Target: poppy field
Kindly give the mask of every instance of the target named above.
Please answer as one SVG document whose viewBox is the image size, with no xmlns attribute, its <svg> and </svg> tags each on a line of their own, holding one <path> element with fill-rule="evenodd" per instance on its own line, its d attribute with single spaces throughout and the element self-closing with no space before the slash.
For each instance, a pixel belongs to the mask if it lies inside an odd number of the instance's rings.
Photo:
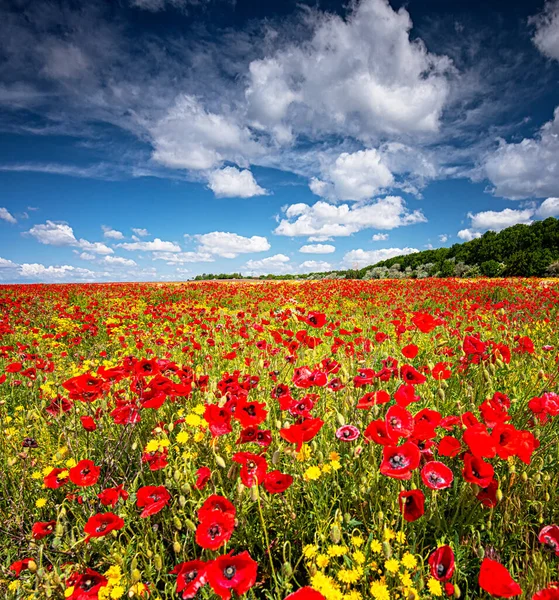
<svg viewBox="0 0 559 600">
<path fill-rule="evenodd" d="M 237 598 L 276 600 L 375 600 L 431 598 L 559 598 L 559 470 L 559 281 L 534 279 L 416 280 L 288 282 L 216 282 L 0 286 L 0 594 L 4 599 Z"/>
</svg>

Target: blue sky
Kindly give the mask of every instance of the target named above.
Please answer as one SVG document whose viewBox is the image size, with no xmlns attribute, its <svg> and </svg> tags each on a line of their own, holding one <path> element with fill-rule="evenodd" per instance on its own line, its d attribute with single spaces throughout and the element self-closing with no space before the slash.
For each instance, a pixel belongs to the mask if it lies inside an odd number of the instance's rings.
<svg viewBox="0 0 559 600">
<path fill-rule="evenodd" d="M 252 0 L 127 0 L 116 3 L 13 0 L 0 8 L 0 282 L 183 280 L 204 272 L 295 273 L 364 266 L 395 255 L 469 240 L 486 232 L 559 214 L 559 2 L 511 1 L 367 0 L 345 3 L 332 0 L 256 2 Z"/>
</svg>

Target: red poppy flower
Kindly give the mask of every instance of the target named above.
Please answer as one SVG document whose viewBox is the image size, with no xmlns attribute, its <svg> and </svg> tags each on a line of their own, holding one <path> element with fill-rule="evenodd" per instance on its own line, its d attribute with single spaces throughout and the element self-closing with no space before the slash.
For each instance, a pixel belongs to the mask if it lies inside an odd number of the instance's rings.
<svg viewBox="0 0 559 600">
<path fill-rule="evenodd" d="M 431 461 L 426 463 L 421 472 L 421 478 L 425 485 L 431 489 L 438 490 L 447 488 L 451 486 L 453 481 L 453 473 L 451 469 L 440 461 Z"/>
<path fill-rule="evenodd" d="M 280 429 L 280 436 L 287 442 L 296 444 L 296 450 L 299 452 L 304 442 L 307 442 L 313 439 L 320 430 L 324 424 L 323 420 L 319 418 L 311 418 L 313 419 L 308 419 L 299 424 L 295 424 L 287 428 Z"/>
<path fill-rule="evenodd" d="M 141 457 L 142 463 L 147 463 L 151 471 L 156 471 L 165 468 L 168 464 L 168 448 L 163 448 L 161 451 L 157 450 L 153 452 L 144 452 Z"/>
<path fill-rule="evenodd" d="M 554 551 L 556 556 L 559 556 L 559 527 L 556 525 L 550 525 L 543 528 L 539 533 L 538 540 L 548 548 L 553 551 Z"/>
<path fill-rule="evenodd" d="M 229 433 L 232 431 L 231 420 L 231 414 L 226 408 L 221 408 L 215 404 L 208 404 L 205 406 L 204 419 L 208 424 L 211 433 L 213 437 L 221 436 Z"/>
<path fill-rule="evenodd" d="M 177 564 L 169 574 L 177 574 L 176 590 L 178 594 L 182 593 L 183 599 L 191 599 L 195 597 L 199 589 L 205 585 L 207 581 L 206 575 L 207 563 L 199 560 L 194 560 Z"/>
<path fill-rule="evenodd" d="M 467 428 L 463 435 L 463 440 L 468 446 L 473 455 L 480 458 L 491 458 L 495 457 L 496 453 L 495 445 L 494 441 L 484 425 L 480 423 L 468 427 Z"/>
<path fill-rule="evenodd" d="M 288 489 L 291 485 L 293 481 L 293 477 L 291 475 L 282 473 L 278 470 L 274 470 L 266 474 L 263 484 L 267 492 L 272 494 L 281 493 Z"/>
<path fill-rule="evenodd" d="M 44 477 L 44 484 L 46 488 L 53 489 L 58 489 L 67 482 L 69 478 L 67 469 L 53 468 L 48 475 Z M 64 472 L 67 475 L 61 476 Z"/>
<path fill-rule="evenodd" d="M 16 577 L 19 577 L 21 571 L 27 569 L 30 561 L 34 560 L 30 558 L 26 558 L 15 562 L 10 565 L 9 569 L 13 571 Z"/>
<path fill-rule="evenodd" d="M 91 432 L 95 431 L 97 428 L 97 426 L 94 419 L 90 416 L 81 416 L 80 419 L 82 426 L 86 431 Z"/>
<path fill-rule="evenodd" d="M 434 379 L 439 381 L 441 380 L 445 380 L 449 379 L 452 375 L 450 368 L 450 363 L 446 362 L 437 362 L 434 366 L 431 372 Z"/>
<path fill-rule="evenodd" d="M 268 412 L 266 409 L 266 404 L 253 401 L 248 401 L 247 398 L 242 397 L 238 402 L 233 416 L 238 420 L 243 428 L 260 425 L 266 419 Z"/>
<path fill-rule="evenodd" d="M 125 502 L 129 496 L 128 492 L 123 489 L 122 483 L 121 485 L 103 490 L 97 495 L 101 503 L 105 506 L 110 506 L 114 508 L 118 502 L 121 497 Z"/>
<path fill-rule="evenodd" d="M 479 579 L 478 578 L 479 585 L 482 589 L 491 595 L 499 597 L 508 598 L 520 595 L 522 592 L 520 585 L 513 580 L 508 570 L 504 566 L 497 562 L 488 558 L 484 558 L 480 568 Z"/>
<path fill-rule="evenodd" d="M 485 507 L 490 508 L 494 508 L 498 503 L 496 495 L 499 485 L 496 479 L 492 479 L 486 487 L 482 488 L 476 496 L 476 497 Z"/>
<path fill-rule="evenodd" d="M 33 524 L 32 529 L 32 537 L 36 540 L 40 540 L 47 536 L 53 534 L 56 523 L 55 520 L 47 522 L 37 522 Z"/>
<path fill-rule="evenodd" d="M 255 584 L 256 580 L 258 564 L 252 559 L 246 550 L 235 556 L 231 553 L 218 557 L 207 566 L 207 579 L 214 592 L 224 600 L 230 600 L 232 590 L 240 596 L 246 593 Z"/>
<path fill-rule="evenodd" d="M 307 316 L 303 319 L 305 323 L 315 328 L 320 328 L 324 326 L 326 322 L 326 315 L 322 313 L 316 312 L 309 312 Z"/>
<path fill-rule="evenodd" d="M 431 574 L 434 578 L 440 581 L 446 581 L 452 578 L 455 567 L 455 559 L 453 551 L 451 547 L 446 545 L 440 547 L 431 554 L 428 561 L 430 566 Z"/>
<path fill-rule="evenodd" d="M 400 446 L 385 446 L 383 449 L 383 460 L 380 466 L 380 472 L 384 475 L 397 479 L 403 479 L 407 480 L 411 478 L 411 471 L 418 467 L 420 459 L 420 451 L 416 444 L 408 441 Z"/>
<path fill-rule="evenodd" d="M 195 540 L 198 545 L 205 549 L 216 550 L 222 546 L 230 539 L 235 527 L 235 518 L 230 514 L 217 511 L 213 511 L 212 516 L 207 516 L 201 521 L 196 530 Z"/>
<path fill-rule="evenodd" d="M 136 503 L 139 508 L 144 508 L 140 515 L 141 518 L 145 518 L 161 511 L 167 504 L 171 498 L 170 494 L 164 486 L 145 486 L 138 489 L 136 495 Z"/>
<path fill-rule="evenodd" d="M 412 522 L 420 518 L 424 514 L 425 498 L 423 491 L 417 489 L 413 490 L 400 492 L 399 497 L 399 501 L 400 509 L 406 521 Z"/>
<path fill-rule="evenodd" d="M 112 417 L 115 424 L 124 425 L 134 424 L 140 422 L 141 418 L 140 413 L 137 406 L 132 402 L 123 404 L 111 411 L 110 416 Z"/>
<path fill-rule="evenodd" d="M 544 589 L 537 592 L 532 596 L 532 600 L 559 600 L 559 584 L 555 583 L 551 583 L 549 587 Z"/>
<path fill-rule="evenodd" d="M 263 457 L 247 452 L 241 452 L 234 454 L 232 460 L 242 465 L 240 473 L 241 480 L 244 485 L 248 487 L 252 487 L 256 484 L 262 483 L 265 477 L 267 469 L 267 462 Z"/>
<path fill-rule="evenodd" d="M 460 441 L 455 438 L 451 436 L 445 436 L 438 441 L 437 449 L 439 454 L 443 456 L 450 457 L 456 456 L 460 453 L 461 449 L 461 445 Z"/>
<path fill-rule="evenodd" d="M 121 530 L 124 526 L 124 520 L 117 515 L 111 512 L 99 513 L 89 518 L 85 525 L 84 530 L 87 535 L 85 542 L 88 542 L 91 538 L 104 536 L 114 530 Z"/>
<path fill-rule="evenodd" d="M 81 574 L 75 573 L 66 581 L 67 590 L 73 588 L 72 593 L 66 597 L 69 600 L 97 600 L 100 589 L 106 586 L 108 582 L 107 578 L 95 571 L 87 567 L 86 572 Z"/>
<path fill-rule="evenodd" d="M 359 437 L 360 433 L 358 428 L 352 425 L 344 425 L 337 429 L 336 434 L 337 439 L 342 440 L 340 441 L 350 442 L 355 440 Z"/>
<path fill-rule="evenodd" d="M 363 432 L 364 438 L 369 442 L 374 442 L 380 445 L 392 445 L 394 440 L 388 435 L 386 425 L 384 420 L 379 419 L 371 422 Z"/>
<path fill-rule="evenodd" d="M 325 600 L 325 596 L 324 596 L 319 592 L 308 586 L 306 586 L 288 595 L 284 600 Z"/>
<path fill-rule="evenodd" d="M 423 384 L 426 380 L 426 377 L 412 366 L 410 365 L 403 365 L 400 369 L 400 376 L 405 383 L 413 385 Z"/>
<path fill-rule="evenodd" d="M 408 438 L 413 434 L 414 428 L 414 419 L 410 412 L 398 405 L 393 405 L 388 410 L 386 414 L 385 420 L 387 435 L 395 442 L 397 442 L 399 438 Z"/>
<path fill-rule="evenodd" d="M 71 401 L 61 396 L 57 396 L 56 398 L 52 400 L 50 404 L 44 410 L 53 417 L 57 417 L 64 413 L 70 411 L 73 405 Z"/>
<path fill-rule="evenodd" d="M 416 357 L 418 353 L 419 349 L 415 344 L 409 344 L 401 349 L 402 354 L 407 358 L 412 359 Z"/>
<path fill-rule="evenodd" d="M 236 513 L 236 510 L 233 504 L 225 497 L 218 495 L 210 495 L 198 510 L 197 515 L 200 521 L 211 519 L 213 514 L 217 512 L 228 514 L 234 517 Z"/>
<path fill-rule="evenodd" d="M 97 467 L 91 460 L 85 459 L 79 461 L 74 467 L 69 470 L 69 477 L 72 483 L 81 487 L 88 487 L 97 483 L 100 473 L 100 467 Z"/>
<path fill-rule="evenodd" d="M 420 396 L 416 395 L 414 386 L 410 384 L 402 384 L 394 394 L 394 399 L 398 405 L 404 408 L 410 404 L 414 402 L 418 402 L 420 400 Z"/>
<path fill-rule="evenodd" d="M 198 469 L 196 474 L 197 478 L 195 485 L 194 483 L 194 488 L 198 490 L 204 489 L 204 488 L 211 477 L 211 470 L 206 466 L 205 466 Z"/>
<path fill-rule="evenodd" d="M 365 395 L 360 398 L 355 408 L 362 409 L 367 409 L 377 405 L 388 403 L 390 400 L 390 394 L 383 390 L 378 390 L 380 391 L 366 393 Z"/>
<path fill-rule="evenodd" d="M 411 320 L 411 322 L 423 333 L 429 333 L 436 327 L 441 324 L 441 320 L 430 315 L 426 313 L 417 312 Z"/>
<path fill-rule="evenodd" d="M 486 349 L 486 344 L 477 338 L 472 336 L 465 336 L 463 343 L 463 350 L 466 355 L 480 355 L 484 353 Z"/>
<path fill-rule="evenodd" d="M 493 478 L 494 473 L 494 469 L 492 465 L 484 461 L 482 458 L 476 457 L 469 453 L 465 453 L 464 458 L 463 476 L 465 480 L 470 483 L 474 483 L 483 488 L 487 487 Z"/>
</svg>

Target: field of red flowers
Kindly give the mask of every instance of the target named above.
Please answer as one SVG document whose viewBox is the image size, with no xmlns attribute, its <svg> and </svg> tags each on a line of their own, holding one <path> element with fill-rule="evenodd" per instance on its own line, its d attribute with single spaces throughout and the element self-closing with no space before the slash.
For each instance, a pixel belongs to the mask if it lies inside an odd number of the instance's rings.
<svg viewBox="0 0 559 600">
<path fill-rule="evenodd" d="M 559 524 L 559 282 L 547 280 L 433 280 L 374 281 L 0 286 L 0 595 L 13 599 L 228 598 L 319 600 L 522 597 L 542 600 L 558 598 Z"/>
</svg>

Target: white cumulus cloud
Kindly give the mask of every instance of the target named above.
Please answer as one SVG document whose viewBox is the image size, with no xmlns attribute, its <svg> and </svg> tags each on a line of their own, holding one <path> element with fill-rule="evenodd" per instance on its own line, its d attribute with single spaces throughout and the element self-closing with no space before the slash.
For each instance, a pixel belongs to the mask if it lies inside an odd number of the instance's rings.
<svg viewBox="0 0 559 600">
<path fill-rule="evenodd" d="M 110 227 L 106 226 L 102 226 L 104 237 L 111 239 L 117 240 L 124 239 L 124 237 L 123 233 Z"/>
<path fill-rule="evenodd" d="M 535 25 L 536 29 L 533 37 L 533 41 L 537 47 L 545 56 L 559 61 L 559 0 L 551 1 L 547 0 L 543 11 L 530 19 L 531 23 Z"/>
<path fill-rule="evenodd" d="M 289 257 L 283 254 L 278 254 L 258 260 L 249 260 L 242 269 L 243 273 L 254 274 L 254 275 L 261 274 L 283 274 L 291 272 L 293 268 L 292 265 L 288 264 L 290 261 Z"/>
<path fill-rule="evenodd" d="M 130 242 L 117 244 L 117 246 L 129 251 L 139 251 L 162 252 L 181 252 L 181 249 L 179 245 L 173 242 L 168 241 L 164 241 L 156 237 L 153 241 L 139 242 Z"/>
<path fill-rule="evenodd" d="M 385 241 L 389 238 L 389 234 L 383 233 L 377 233 L 379 234 L 374 234 L 372 237 L 372 241 Z"/>
<path fill-rule="evenodd" d="M 550 217 L 559 217 L 559 197 L 550 197 L 545 200 L 536 211 L 537 216 L 543 219 Z"/>
<path fill-rule="evenodd" d="M 6 208 L 2 207 L 0 207 L 0 219 L 12 224 L 13 224 L 17 223 L 17 221 L 13 216 Z"/>
<path fill-rule="evenodd" d="M 215 196 L 220 198 L 227 197 L 232 197 L 247 198 L 255 196 L 266 195 L 268 192 L 263 188 L 259 186 L 250 170 L 246 169 L 242 170 L 229 166 L 219 170 L 213 171 L 209 176 L 209 182 L 208 187 L 214 192 Z"/>
<path fill-rule="evenodd" d="M 336 249 L 335 246 L 327 244 L 309 244 L 301 247 L 299 250 L 301 253 L 316 254 L 327 254 L 335 252 Z"/>
<path fill-rule="evenodd" d="M 220 256 L 226 258 L 234 258 L 240 254 L 246 253 L 263 252 L 269 250 L 271 246 L 266 238 L 261 236 L 244 237 L 234 233 L 216 231 L 195 236 L 199 244 L 198 252 L 204 254 L 211 254 Z"/>
</svg>

